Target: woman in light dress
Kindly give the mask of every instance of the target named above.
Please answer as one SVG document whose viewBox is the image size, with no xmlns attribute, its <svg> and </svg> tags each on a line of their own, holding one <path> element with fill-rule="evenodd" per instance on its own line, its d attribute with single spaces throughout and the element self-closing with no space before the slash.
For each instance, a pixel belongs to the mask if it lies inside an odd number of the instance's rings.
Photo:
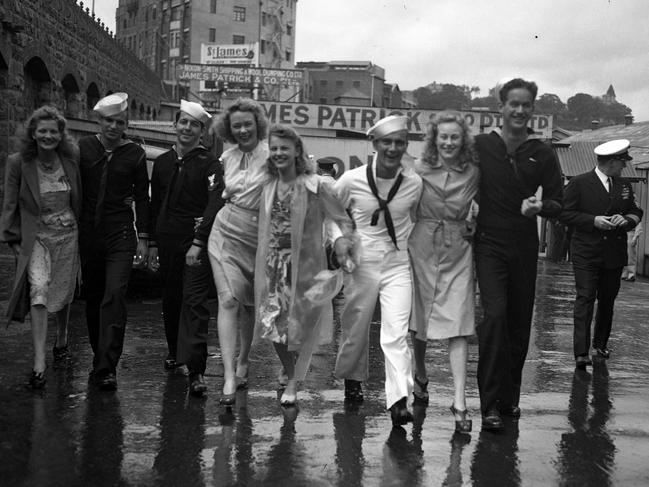
<svg viewBox="0 0 649 487">
<path fill-rule="evenodd" d="M 236 388 L 247 388 L 249 372 L 249 356 L 254 330 L 254 268 L 258 234 L 258 216 L 262 189 L 271 176 L 267 170 L 268 148 L 265 140 L 268 123 L 262 106 L 251 99 L 239 98 L 217 120 L 213 129 L 220 139 L 237 145 L 223 152 L 221 157 L 224 173 L 224 206 L 216 216 L 208 242 L 208 252 L 218 295 L 218 308 L 217 325 L 224 372 L 224 382 L 220 404 L 227 406 L 234 405 Z M 240 339 L 240 350 L 236 359 L 237 335 Z"/>
<path fill-rule="evenodd" d="M 428 128 L 423 157 L 416 164 L 416 171 L 422 178 L 424 186 L 416 217 L 417 221 L 409 240 L 409 250 L 412 262 L 414 296 L 410 327 L 412 332 L 415 362 L 414 393 L 416 403 L 428 404 L 428 381 L 425 362 L 427 340 L 447 340 L 450 364 L 454 385 L 454 397 L 451 408 L 456 424 L 456 432 L 471 432 L 471 420 L 467 418 L 465 389 L 469 337 L 475 334 L 474 304 L 475 296 L 472 242 L 473 228 L 472 202 L 478 190 L 479 168 L 469 128 L 461 114 L 450 111 L 443 111 L 435 116 Z"/>
<path fill-rule="evenodd" d="M 28 311 L 30 316 L 34 354 L 33 366 L 29 383 L 35 390 L 45 386 L 46 355 L 45 351 L 49 313 L 55 313 L 57 332 L 53 350 L 54 361 L 59 362 L 68 356 L 67 335 L 70 303 L 73 299 L 79 273 L 78 219 L 80 214 L 81 186 L 78 162 L 78 150 L 67 138 L 66 121 L 55 107 L 44 106 L 34 111 L 27 122 L 21 150 L 8 158 L 5 170 L 4 200 L 0 224 L 2 240 L 10 246 L 17 259 L 16 276 L 7 311 L 7 317 L 22 321 Z"/>
<path fill-rule="evenodd" d="M 351 235 L 353 225 L 342 204 L 337 200 L 331 179 L 318 176 L 313 162 L 308 159 L 302 140 L 294 129 L 281 125 L 273 125 L 269 132 L 269 158 L 268 169 L 273 178 L 264 187 L 260 209 L 259 238 L 255 272 L 255 297 L 257 305 L 257 332 L 261 337 L 272 341 L 288 380 L 280 400 L 283 406 L 295 405 L 297 397 L 297 382 L 305 378 L 313 351 L 322 337 L 332 337 L 332 307 L 330 299 L 315 303 L 306 296 L 316 283 L 318 273 L 327 269 L 327 259 L 323 234 L 325 217 L 339 226 L 346 237 Z"/>
</svg>

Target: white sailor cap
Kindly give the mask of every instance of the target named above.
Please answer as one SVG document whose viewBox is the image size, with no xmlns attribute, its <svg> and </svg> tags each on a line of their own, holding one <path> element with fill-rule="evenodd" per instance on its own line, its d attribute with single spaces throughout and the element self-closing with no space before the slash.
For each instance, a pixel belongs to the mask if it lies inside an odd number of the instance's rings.
<svg viewBox="0 0 649 487">
<path fill-rule="evenodd" d="M 199 103 L 187 101 L 188 100 L 181 99 L 180 106 L 180 111 L 186 113 L 186 114 L 204 124 L 212 117 Z"/>
<path fill-rule="evenodd" d="M 593 150 L 599 159 L 616 159 L 628 161 L 633 159 L 628 152 L 630 145 L 630 141 L 626 139 L 617 139 L 599 145 Z"/>
<path fill-rule="evenodd" d="M 400 131 L 408 131 L 407 127 L 408 117 L 399 115 L 390 115 L 380 120 L 367 131 L 367 136 L 373 139 L 378 139 L 386 136 L 392 133 Z"/>
<path fill-rule="evenodd" d="M 128 93 L 117 92 L 100 99 L 93 108 L 94 111 L 105 117 L 111 117 L 127 110 L 128 108 Z"/>
</svg>

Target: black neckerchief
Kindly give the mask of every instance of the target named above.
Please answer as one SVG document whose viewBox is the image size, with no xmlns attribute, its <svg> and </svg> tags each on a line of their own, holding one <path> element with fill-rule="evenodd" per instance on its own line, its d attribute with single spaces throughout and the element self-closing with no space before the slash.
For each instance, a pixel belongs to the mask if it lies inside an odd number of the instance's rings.
<svg viewBox="0 0 649 487">
<path fill-rule="evenodd" d="M 383 211 L 386 225 L 388 233 L 397 250 L 400 250 L 397 244 L 394 226 L 388 205 L 392 200 L 396 194 L 403 180 L 403 176 L 401 172 L 398 175 L 395 182 L 389 191 L 386 201 L 379 196 L 372 169 L 372 162 L 367 164 L 367 177 L 368 183 L 373 194 L 376 198 L 379 204 L 379 208 L 374 211 L 371 218 L 370 226 L 375 226 L 377 225 L 380 212 Z"/>
</svg>

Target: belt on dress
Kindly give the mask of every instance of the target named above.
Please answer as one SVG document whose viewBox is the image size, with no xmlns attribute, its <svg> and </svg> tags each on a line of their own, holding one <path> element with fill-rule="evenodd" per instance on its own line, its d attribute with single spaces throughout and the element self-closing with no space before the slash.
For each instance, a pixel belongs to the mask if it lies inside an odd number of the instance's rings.
<svg viewBox="0 0 649 487">
<path fill-rule="evenodd" d="M 450 230 L 453 227 L 461 227 L 466 224 L 466 220 L 442 220 L 430 218 L 418 218 L 417 223 L 423 222 L 428 224 L 432 224 L 433 228 L 433 234 L 441 230 L 444 244 L 446 247 L 450 247 L 452 244 Z"/>
</svg>

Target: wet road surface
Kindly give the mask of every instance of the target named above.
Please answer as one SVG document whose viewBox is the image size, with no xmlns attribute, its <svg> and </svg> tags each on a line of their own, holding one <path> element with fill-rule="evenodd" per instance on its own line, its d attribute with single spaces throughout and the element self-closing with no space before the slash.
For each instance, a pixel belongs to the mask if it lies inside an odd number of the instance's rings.
<svg viewBox="0 0 649 487">
<path fill-rule="evenodd" d="M 378 342 L 378 326 L 372 327 L 371 378 L 365 386 L 365 403 L 357 408 L 344 407 L 342 383 L 332 377 L 336 343 L 324 348 L 315 355 L 310 372 L 298 396 L 298 408 L 282 408 L 278 401 L 276 376 L 279 363 L 271 347 L 263 342 L 253 349 L 249 390 L 237 392 L 236 404 L 231 410 L 217 405 L 223 379 L 214 322 L 211 326 L 207 379 L 209 391 L 205 400 L 187 396 L 187 379 L 182 369 L 167 373 L 162 366 L 166 352 L 159 300 L 148 297 L 131 300 L 125 348 L 118 373 L 119 389 L 114 393 L 98 391 L 87 383 L 91 360 L 81 302 L 73 304 L 70 334 L 71 360 L 54 370 L 50 354 L 46 390 L 34 393 L 26 386 L 32 361 L 29 325 L 14 324 L 0 331 L 0 485 L 15 486 L 394 486 L 440 485 L 529 486 L 647 486 L 649 480 L 649 281 L 622 282 L 610 345 L 614 352 L 608 361 L 596 361 L 588 371 L 575 371 L 572 353 L 572 315 L 573 281 L 570 265 L 540 261 L 535 314 L 528 361 L 525 368 L 520 421 L 508 421 L 504 434 L 481 433 L 476 377 L 477 345 L 473 340 L 469 351 L 468 403 L 475 429 L 469 436 L 455 436 L 453 418 L 448 409 L 452 400 L 452 383 L 444 344 L 430 344 L 427 357 L 430 379 L 431 402 L 427 409 L 415 409 L 415 424 L 393 430 L 384 405 L 382 356 Z M 0 259 L 0 296 L 4 307 L 11 276 L 10 260 L 2 255 Z M 54 326 L 50 326 L 48 349 L 53 346 Z"/>
</svg>

